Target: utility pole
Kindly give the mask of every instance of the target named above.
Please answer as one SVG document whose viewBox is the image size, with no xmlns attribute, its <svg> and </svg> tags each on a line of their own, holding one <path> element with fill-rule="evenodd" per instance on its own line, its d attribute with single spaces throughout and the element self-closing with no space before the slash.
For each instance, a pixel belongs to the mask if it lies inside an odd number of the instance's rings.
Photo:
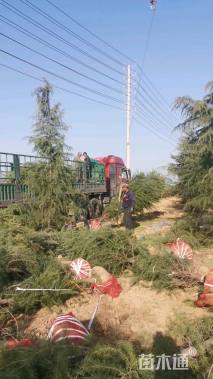
<svg viewBox="0 0 213 379">
<path fill-rule="evenodd" d="M 128 65 L 127 68 L 127 93 L 126 112 L 126 165 L 127 169 L 130 169 L 130 164 L 131 166 L 130 159 L 130 141 L 131 123 L 131 116 L 132 118 L 131 111 L 131 104 L 132 90 L 131 69 L 131 65 Z"/>
</svg>

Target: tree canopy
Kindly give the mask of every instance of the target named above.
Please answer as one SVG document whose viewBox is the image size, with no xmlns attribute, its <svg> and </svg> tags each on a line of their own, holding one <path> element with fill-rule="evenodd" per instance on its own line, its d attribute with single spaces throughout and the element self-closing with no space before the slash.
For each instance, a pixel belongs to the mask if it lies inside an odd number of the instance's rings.
<svg viewBox="0 0 213 379">
<path fill-rule="evenodd" d="M 24 207 L 25 213 L 28 217 L 30 224 L 37 228 L 55 227 L 59 228 L 63 225 L 64 220 L 68 213 L 71 201 L 71 195 L 73 191 L 72 186 L 72 173 L 70 169 L 66 164 L 67 154 L 68 148 L 65 143 L 65 133 L 67 126 L 63 120 L 63 114 L 59 103 L 51 106 L 50 98 L 53 93 L 53 89 L 49 83 L 45 81 L 43 86 L 36 89 L 35 94 L 37 102 L 37 107 L 36 120 L 33 131 L 33 135 L 29 138 L 29 142 L 33 144 L 33 149 L 41 158 L 40 163 L 31 164 L 25 169 L 24 182 L 28 185 L 29 191 L 26 196 Z"/>
<path fill-rule="evenodd" d="M 207 93 L 202 100 L 194 100 L 189 97 L 181 97 L 177 98 L 174 107 L 181 110 L 184 121 L 176 127 L 183 129 L 183 137 L 179 145 L 178 154 L 173 157 L 174 162 L 171 166 L 171 170 L 177 175 L 179 180 L 177 188 L 184 201 L 186 210 L 198 220 L 200 216 L 210 219 L 212 210 L 213 200 L 213 82 L 209 82 L 206 88 Z"/>
</svg>

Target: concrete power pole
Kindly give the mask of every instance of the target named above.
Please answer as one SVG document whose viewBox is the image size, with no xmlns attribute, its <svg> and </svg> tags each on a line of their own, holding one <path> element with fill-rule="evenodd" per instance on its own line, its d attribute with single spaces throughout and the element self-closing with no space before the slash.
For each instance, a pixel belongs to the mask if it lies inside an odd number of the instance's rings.
<svg viewBox="0 0 213 379">
<path fill-rule="evenodd" d="M 132 117 L 131 113 L 131 109 L 132 103 L 131 105 L 132 90 L 132 86 L 131 69 L 131 65 L 128 65 L 127 68 L 127 94 L 126 113 L 126 165 L 127 169 L 131 169 L 131 148 L 130 143 L 131 123 L 131 117 Z"/>
</svg>

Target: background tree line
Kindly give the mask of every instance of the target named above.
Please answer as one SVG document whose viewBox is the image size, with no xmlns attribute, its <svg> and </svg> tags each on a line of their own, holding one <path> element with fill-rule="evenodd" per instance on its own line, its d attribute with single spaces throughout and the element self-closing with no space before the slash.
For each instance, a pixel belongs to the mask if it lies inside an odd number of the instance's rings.
<svg viewBox="0 0 213 379">
<path fill-rule="evenodd" d="M 183 136 L 179 144 L 177 156 L 173 156 L 174 162 L 170 168 L 174 174 L 178 176 L 177 191 L 181 197 L 185 205 L 185 209 L 190 217 L 191 221 L 197 230 L 201 230 L 210 235 L 213 230 L 213 82 L 209 82 L 206 87 L 207 93 L 202 100 L 195 100 L 190 97 L 181 97 L 177 98 L 174 107 L 181 110 L 184 121 L 176 127 L 181 128 L 183 132 Z"/>
</svg>

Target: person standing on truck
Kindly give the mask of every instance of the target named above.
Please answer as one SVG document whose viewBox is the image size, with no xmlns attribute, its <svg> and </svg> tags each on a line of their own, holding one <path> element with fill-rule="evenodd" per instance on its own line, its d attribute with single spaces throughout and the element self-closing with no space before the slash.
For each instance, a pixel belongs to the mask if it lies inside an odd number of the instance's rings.
<svg viewBox="0 0 213 379">
<path fill-rule="evenodd" d="M 78 183 L 84 182 L 83 181 L 83 166 L 84 158 L 82 153 L 80 152 L 78 152 L 78 153 L 74 159 L 74 164 L 75 176 Z"/>
<path fill-rule="evenodd" d="M 132 229 L 133 227 L 132 214 L 135 204 L 135 197 L 133 192 L 129 190 L 129 187 L 127 183 L 126 183 L 122 185 L 122 195 L 123 193 L 122 202 L 122 208 L 124 213 L 123 217 L 123 221 L 126 228 L 127 229 Z"/>
<path fill-rule="evenodd" d="M 86 152 L 83 153 L 85 167 L 86 175 L 87 180 L 91 179 L 91 168 L 92 170 L 91 162 L 90 158 Z"/>
</svg>

